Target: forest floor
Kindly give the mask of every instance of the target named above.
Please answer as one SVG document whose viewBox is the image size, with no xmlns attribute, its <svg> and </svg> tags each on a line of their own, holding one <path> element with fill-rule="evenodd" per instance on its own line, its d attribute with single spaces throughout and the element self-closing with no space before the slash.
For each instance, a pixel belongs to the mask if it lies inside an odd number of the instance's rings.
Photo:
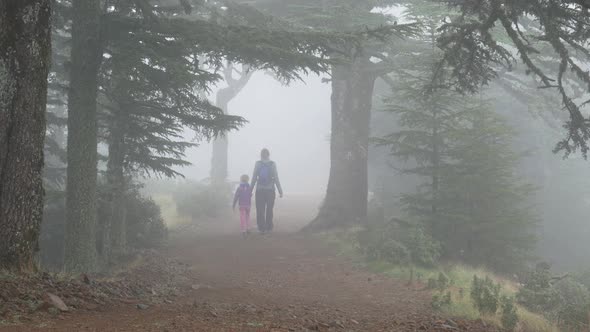
<svg viewBox="0 0 590 332">
<path fill-rule="evenodd" d="M 169 246 L 160 252 L 168 266 L 156 267 L 162 260 L 152 260 L 150 269 L 135 268 L 128 279 L 140 278 L 145 286 L 150 274 L 155 274 L 151 294 L 134 298 L 128 294 L 118 297 L 113 295 L 122 288 L 105 293 L 115 299 L 99 299 L 70 311 L 21 319 L 19 325 L 0 325 L 0 331 L 252 331 L 495 331 L 481 321 L 467 321 L 442 317 L 431 309 L 432 294 L 421 284 L 408 285 L 407 281 L 396 280 L 363 270 L 345 257 L 339 256 L 324 242 L 314 237 L 305 237 L 293 231 L 301 225 L 295 218 L 281 218 L 280 212 L 277 217 L 277 231 L 270 235 L 253 234 L 244 240 L 236 231 L 237 224 L 234 220 L 218 221 L 199 227 L 179 228 L 172 234 Z M 91 282 L 83 287 L 93 287 Z M 167 277 L 163 273 L 175 274 Z"/>
</svg>

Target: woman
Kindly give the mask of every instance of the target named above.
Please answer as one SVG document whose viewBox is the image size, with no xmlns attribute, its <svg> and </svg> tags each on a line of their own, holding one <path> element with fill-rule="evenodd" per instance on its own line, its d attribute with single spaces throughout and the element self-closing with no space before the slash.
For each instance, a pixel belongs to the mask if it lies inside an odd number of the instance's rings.
<svg viewBox="0 0 590 332">
<path fill-rule="evenodd" d="M 275 191 L 275 186 L 279 193 L 279 195 L 282 199 L 283 194 L 278 175 L 276 164 L 270 160 L 270 151 L 266 148 L 261 151 L 261 160 L 256 162 L 252 178 L 251 187 L 252 188 L 256 187 L 255 197 L 256 203 L 256 207 L 257 223 L 259 231 L 262 234 L 273 231 L 273 211 L 276 194 Z"/>
</svg>

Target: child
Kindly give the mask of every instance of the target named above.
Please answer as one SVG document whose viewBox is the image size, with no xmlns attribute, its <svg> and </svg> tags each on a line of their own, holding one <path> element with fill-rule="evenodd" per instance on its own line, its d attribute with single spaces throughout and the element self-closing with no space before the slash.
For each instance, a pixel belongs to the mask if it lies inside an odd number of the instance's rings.
<svg viewBox="0 0 590 332">
<path fill-rule="evenodd" d="M 241 182 L 234 195 L 233 208 L 235 211 L 235 206 L 239 201 L 240 220 L 241 226 L 241 230 L 244 237 L 249 233 L 250 212 L 251 204 L 252 191 L 249 182 L 249 175 L 242 175 L 240 179 Z"/>
</svg>

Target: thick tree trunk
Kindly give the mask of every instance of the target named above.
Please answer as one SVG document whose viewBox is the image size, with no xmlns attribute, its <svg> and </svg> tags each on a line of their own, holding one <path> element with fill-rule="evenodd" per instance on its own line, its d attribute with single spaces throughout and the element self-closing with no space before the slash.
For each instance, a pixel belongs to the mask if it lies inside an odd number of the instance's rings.
<svg viewBox="0 0 590 332">
<path fill-rule="evenodd" d="M 68 143 L 66 232 L 65 255 L 65 269 L 69 272 L 90 272 L 95 270 L 97 261 L 96 248 L 97 178 L 97 98 L 98 72 L 102 55 L 100 48 L 99 34 L 100 26 L 100 0 L 73 0 L 73 11 L 70 89 L 68 99 Z"/>
<path fill-rule="evenodd" d="M 229 144 L 227 134 L 223 135 L 214 140 L 212 148 L 211 171 L 211 180 L 213 184 L 223 184 L 226 182 L 228 175 L 228 152 Z M 223 110 L 225 114 L 228 114 L 228 104 L 235 95 L 229 93 L 229 88 L 218 91 L 216 98 L 216 106 Z"/>
<path fill-rule="evenodd" d="M 331 165 L 326 197 L 316 219 L 303 230 L 312 231 L 343 227 L 364 222 L 367 216 L 368 182 L 368 154 L 372 100 L 376 76 L 365 69 L 369 64 L 368 58 L 358 58 L 353 64 L 348 66 L 342 65 L 334 66 L 332 70 L 332 101 Z"/>
<path fill-rule="evenodd" d="M 0 239 L 0 267 L 17 271 L 25 271 L 35 269 L 34 257 L 37 250 L 40 225 L 42 218 L 44 193 L 42 183 L 44 136 L 45 138 L 45 118 L 47 91 L 47 77 L 50 64 L 51 45 L 50 38 L 50 0 L 2 0 L 0 4 Z"/>
</svg>

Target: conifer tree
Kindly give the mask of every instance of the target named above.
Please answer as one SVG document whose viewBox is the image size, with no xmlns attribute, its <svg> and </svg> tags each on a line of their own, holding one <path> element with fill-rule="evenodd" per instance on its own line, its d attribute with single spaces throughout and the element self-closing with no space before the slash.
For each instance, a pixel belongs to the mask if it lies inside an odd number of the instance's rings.
<svg viewBox="0 0 590 332">
<path fill-rule="evenodd" d="M 42 184 L 42 176 L 44 160 L 43 154 L 47 89 L 47 78 L 50 65 L 51 44 L 50 31 L 51 2 L 47 0 L 29 0 L 25 1 L 0 1 L 0 239 L 0 269 L 8 269 L 16 271 L 32 271 L 35 266 L 34 257 L 38 249 L 39 232 L 42 215 L 44 192 Z"/>
<path fill-rule="evenodd" d="M 392 79 L 399 82 L 388 101 L 387 110 L 393 113 L 400 129 L 376 141 L 380 144 L 390 147 L 395 163 L 403 174 L 410 174 L 423 180 L 415 192 L 403 194 L 401 200 L 407 214 L 430 232 L 433 238 L 442 244 L 444 257 L 452 259 L 460 259 L 473 264 L 484 262 L 490 266 L 507 271 L 515 268 L 525 260 L 534 248 L 535 238 L 535 220 L 529 207 L 531 200 L 532 188 L 520 181 L 517 172 L 520 155 L 513 151 L 514 132 L 506 122 L 489 107 L 489 103 L 475 97 L 465 96 L 441 87 L 444 82 L 436 79 L 438 69 L 436 65 L 444 55 L 436 46 L 438 23 L 444 17 L 453 16 L 446 8 L 422 1 L 416 1 L 413 6 L 409 6 L 406 14 L 421 20 L 424 33 L 423 39 L 413 39 L 414 51 L 410 53 L 416 60 L 405 63 L 403 70 L 398 70 Z"/>
<path fill-rule="evenodd" d="M 65 270 L 71 272 L 93 272 L 96 268 L 97 257 L 95 244 L 97 197 L 96 191 L 97 175 L 97 153 L 98 129 L 96 112 L 97 108 L 96 104 L 98 89 L 98 74 L 102 58 L 100 32 L 101 0 L 77 0 L 72 2 L 71 55 L 71 63 L 69 73 L 68 106 L 67 189 L 66 201 L 67 205 L 66 217 L 65 260 Z"/>
</svg>

